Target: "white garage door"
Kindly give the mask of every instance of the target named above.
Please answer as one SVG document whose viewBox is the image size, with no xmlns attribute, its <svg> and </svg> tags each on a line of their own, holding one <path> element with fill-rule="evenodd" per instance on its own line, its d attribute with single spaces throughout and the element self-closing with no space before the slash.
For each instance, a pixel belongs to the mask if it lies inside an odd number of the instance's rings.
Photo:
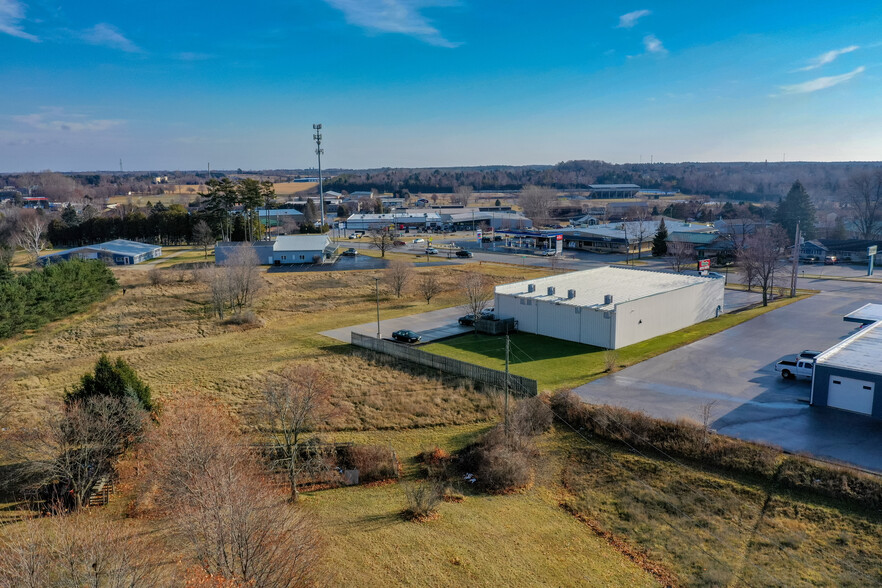
<svg viewBox="0 0 882 588">
<path fill-rule="evenodd" d="M 828 396 L 828 406 L 868 415 L 872 413 L 874 394 L 874 386 L 873 382 L 835 376 L 830 376 L 830 380 Z"/>
</svg>

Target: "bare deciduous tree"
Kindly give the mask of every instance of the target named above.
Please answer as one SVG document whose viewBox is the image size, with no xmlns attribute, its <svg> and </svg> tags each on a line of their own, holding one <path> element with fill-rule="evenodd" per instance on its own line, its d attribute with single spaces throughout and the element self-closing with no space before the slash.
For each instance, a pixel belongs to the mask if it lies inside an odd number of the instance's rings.
<svg viewBox="0 0 882 588">
<path fill-rule="evenodd" d="M 413 264 L 402 260 L 393 260 L 384 271 L 385 276 L 385 280 L 390 289 L 395 293 L 396 297 L 400 298 L 405 288 L 413 276 Z"/>
<path fill-rule="evenodd" d="M 284 369 L 279 377 L 270 379 L 265 385 L 261 413 L 263 422 L 268 425 L 273 436 L 274 453 L 285 470 L 290 487 L 291 499 L 295 500 L 299 497 L 298 480 L 303 473 L 322 467 L 324 461 L 321 455 L 304 447 L 302 441 L 303 434 L 313 430 L 328 415 L 330 408 L 329 400 L 334 388 L 330 375 L 313 364 L 301 364 Z"/>
<path fill-rule="evenodd" d="M 207 258 L 208 247 L 215 243 L 215 239 L 213 231 L 206 221 L 200 220 L 193 228 L 192 234 L 194 243 L 203 248 L 205 257 Z"/>
<path fill-rule="evenodd" d="M 430 304 L 431 299 L 433 298 L 442 291 L 442 286 L 440 281 L 436 275 L 430 271 L 429 272 L 423 273 L 418 283 L 418 289 L 420 293 L 427 301 L 427 305 Z"/>
<path fill-rule="evenodd" d="M 473 187 L 466 185 L 456 187 L 451 199 L 453 203 L 466 207 L 470 203 L 473 193 Z"/>
<path fill-rule="evenodd" d="M 149 488 L 153 490 L 155 508 L 163 515 L 181 542 L 186 554 L 207 572 L 246 585 L 290 588 L 313 585 L 319 556 L 318 538 L 311 520 L 289 504 L 269 485 L 258 458 L 247 446 L 235 423 L 227 413 L 206 399 L 189 397 L 177 400 L 164 411 L 161 425 L 153 432 L 150 442 Z M 148 506 L 150 502 L 145 498 L 141 503 Z"/>
<path fill-rule="evenodd" d="M 668 244 L 667 260 L 673 271 L 680 273 L 685 267 L 689 263 L 694 259 L 695 253 L 693 245 L 689 243 L 681 241 L 674 241 Z"/>
<path fill-rule="evenodd" d="M 212 307 L 215 313 L 222 320 L 228 307 L 230 311 L 240 311 L 251 303 L 262 285 L 262 279 L 259 266 L 259 259 L 254 247 L 249 243 L 230 247 L 231 251 L 224 259 L 222 265 L 209 268 L 201 273 L 201 280 L 208 285 L 210 291 Z"/>
<path fill-rule="evenodd" d="M 157 563 L 144 539 L 127 529 L 118 521 L 110 521 L 80 513 L 67 516 L 56 516 L 47 521 L 33 519 L 25 521 L 18 530 L 0 541 L 0 586 L 7 587 L 18 586 L 30 588 L 41 588 L 46 586 L 143 587 L 156 586 L 160 581 L 156 573 Z"/>
<path fill-rule="evenodd" d="M 44 237 L 48 224 L 44 216 L 36 213 L 23 216 L 19 219 L 18 233 L 18 243 L 32 258 L 34 263 L 47 244 Z"/>
<path fill-rule="evenodd" d="M 874 173 L 866 172 L 855 176 L 850 179 L 846 200 L 853 212 L 855 223 L 861 238 L 869 240 L 877 237 L 882 230 L 882 170 Z"/>
<path fill-rule="evenodd" d="M 15 431 L 11 444 L 26 465 L 21 473 L 37 487 L 58 481 L 57 489 L 66 493 L 49 498 L 60 501 L 68 497 L 72 498 L 72 504 L 66 505 L 78 510 L 85 503 L 97 483 L 112 474 L 114 461 L 136 437 L 142 428 L 146 417 L 137 400 L 131 397 L 117 398 L 106 396 L 96 396 L 69 403 L 41 426 L 34 429 Z"/>
<path fill-rule="evenodd" d="M 385 253 L 395 247 L 396 234 L 388 226 L 380 229 L 373 229 L 368 232 L 368 237 L 370 244 L 381 252 L 381 257 L 385 258 Z"/>
<path fill-rule="evenodd" d="M 557 200 L 556 192 L 552 189 L 538 186 L 528 185 L 521 190 L 518 201 L 524 213 L 524 215 L 538 225 L 548 224 L 553 206 Z"/>
<path fill-rule="evenodd" d="M 776 225 L 758 230 L 747 238 L 741 257 L 741 262 L 745 269 L 749 267 L 762 289 L 763 299 L 763 306 L 767 306 L 769 294 L 777 275 L 783 268 L 781 257 L 787 241 L 786 233 L 780 226 Z"/>
<path fill-rule="evenodd" d="M 477 332 L 477 321 L 480 317 L 481 313 L 488 305 L 493 296 L 494 290 L 493 284 L 487 275 L 474 272 L 465 272 L 460 281 L 460 288 L 465 296 L 465 302 L 463 306 L 469 314 L 473 315 L 475 322 L 474 330 Z"/>
<path fill-rule="evenodd" d="M 629 215 L 633 220 L 633 233 L 637 240 L 637 246 L 638 259 L 642 258 L 642 247 L 650 235 L 653 228 L 652 217 L 650 210 L 646 207 L 636 206 L 629 211 Z"/>
</svg>

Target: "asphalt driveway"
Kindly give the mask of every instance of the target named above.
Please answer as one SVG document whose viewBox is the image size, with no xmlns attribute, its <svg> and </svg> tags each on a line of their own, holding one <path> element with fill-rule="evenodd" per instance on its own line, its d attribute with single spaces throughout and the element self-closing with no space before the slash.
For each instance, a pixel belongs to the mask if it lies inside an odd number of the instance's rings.
<svg viewBox="0 0 882 588">
<path fill-rule="evenodd" d="M 473 328 L 461 326 L 457 323 L 457 319 L 467 313 L 459 306 L 418 314 L 380 321 L 380 330 L 382 338 L 389 338 L 395 330 L 408 329 L 416 332 L 422 336 L 421 342 L 424 343 L 464 333 L 470 332 Z M 335 329 L 323 332 L 320 334 L 336 339 L 345 343 L 351 343 L 351 332 L 355 331 L 363 335 L 376 336 L 377 332 L 377 322 L 368 323 Z"/>
<path fill-rule="evenodd" d="M 842 321 L 844 315 L 865 303 L 882 301 L 882 286 L 871 284 L 809 281 L 799 283 L 802 288 L 825 289 L 821 294 L 763 315 L 726 331 L 646 361 L 580 387 L 574 391 L 590 403 L 616 405 L 672 420 L 683 417 L 700 420 L 703 407 L 711 403 L 712 427 L 720 433 L 745 439 L 771 443 L 790 451 L 810 453 L 882 472 L 882 422 L 863 416 L 832 409 L 809 406 L 810 386 L 807 381 L 784 381 L 774 369 L 775 363 L 804 349 L 826 349 L 851 334 L 856 324 Z"/>
</svg>

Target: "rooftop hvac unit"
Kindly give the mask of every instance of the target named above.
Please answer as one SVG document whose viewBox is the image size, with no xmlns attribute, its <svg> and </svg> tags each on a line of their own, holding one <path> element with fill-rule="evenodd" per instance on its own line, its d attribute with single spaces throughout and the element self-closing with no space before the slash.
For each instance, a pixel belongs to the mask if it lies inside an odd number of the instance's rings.
<svg viewBox="0 0 882 588">
<path fill-rule="evenodd" d="M 535 292 L 536 288 L 535 284 L 528 284 L 527 289 L 528 293 L 532 293 Z"/>
<path fill-rule="evenodd" d="M 547 294 L 550 296 L 551 296 L 555 295 L 556 291 L 555 287 L 553 286 L 549 286 L 547 290 Z"/>
<path fill-rule="evenodd" d="M 604 296 L 604 304 L 607 305 L 611 305 L 613 302 L 613 296 L 610 294 L 608 294 Z"/>
<path fill-rule="evenodd" d="M 575 298 L 576 294 L 576 290 L 574 289 L 569 289 L 567 294 L 567 298 L 571 300 Z"/>
</svg>

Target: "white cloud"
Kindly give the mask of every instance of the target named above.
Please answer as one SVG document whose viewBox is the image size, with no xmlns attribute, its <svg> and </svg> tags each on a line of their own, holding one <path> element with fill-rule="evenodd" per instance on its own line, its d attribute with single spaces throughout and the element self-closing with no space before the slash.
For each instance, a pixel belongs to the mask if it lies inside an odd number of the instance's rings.
<svg viewBox="0 0 882 588">
<path fill-rule="evenodd" d="M 624 14 L 619 17 L 619 23 L 617 28 L 631 28 L 636 25 L 638 20 L 643 17 L 651 14 L 650 10 L 643 9 L 641 10 L 634 11 Z"/>
<path fill-rule="evenodd" d="M 24 31 L 21 25 L 25 15 L 25 5 L 18 0 L 0 0 L 0 33 L 7 34 L 19 38 L 35 42 L 40 42 L 37 37 Z"/>
<path fill-rule="evenodd" d="M 643 39 L 643 43 L 647 54 L 666 54 L 667 50 L 659 39 L 654 34 L 648 34 Z"/>
<path fill-rule="evenodd" d="M 121 50 L 125 52 L 136 53 L 142 52 L 141 48 L 126 37 L 113 25 L 105 23 L 99 23 L 92 28 L 87 30 L 82 33 L 82 37 L 87 43 Z"/>
<path fill-rule="evenodd" d="M 455 47 L 459 45 L 444 38 L 438 30 L 420 13 L 420 9 L 429 6 L 448 6 L 449 2 L 434 0 L 325 0 L 328 4 L 342 12 L 348 23 L 365 29 L 387 33 L 398 33 L 414 37 L 430 44 L 445 47 Z"/>
<path fill-rule="evenodd" d="M 819 77 L 819 78 L 798 84 L 779 86 L 780 89 L 783 94 L 791 94 L 810 93 L 825 89 L 847 82 L 859 74 L 865 71 L 865 67 L 861 66 L 848 73 L 836 76 Z"/>
<path fill-rule="evenodd" d="M 125 121 L 106 119 L 90 119 L 84 115 L 72 114 L 65 114 L 62 109 L 52 108 L 39 113 L 25 115 L 13 116 L 13 120 L 24 125 L 37 129 L 47 131 L 60 131 L 73 133 L 88 132 L 102 132 L 121 125 Z"/>
<path fill-rule="evenodd" d="M 857 50 L 861 47 L 854 45 L 840 49 L 832 50 L 815 57 L 808 66 L 801 68 L 795 71 L 808 71 L 817 69 L 836 60 L 840 56 Z"/>
</svg>

